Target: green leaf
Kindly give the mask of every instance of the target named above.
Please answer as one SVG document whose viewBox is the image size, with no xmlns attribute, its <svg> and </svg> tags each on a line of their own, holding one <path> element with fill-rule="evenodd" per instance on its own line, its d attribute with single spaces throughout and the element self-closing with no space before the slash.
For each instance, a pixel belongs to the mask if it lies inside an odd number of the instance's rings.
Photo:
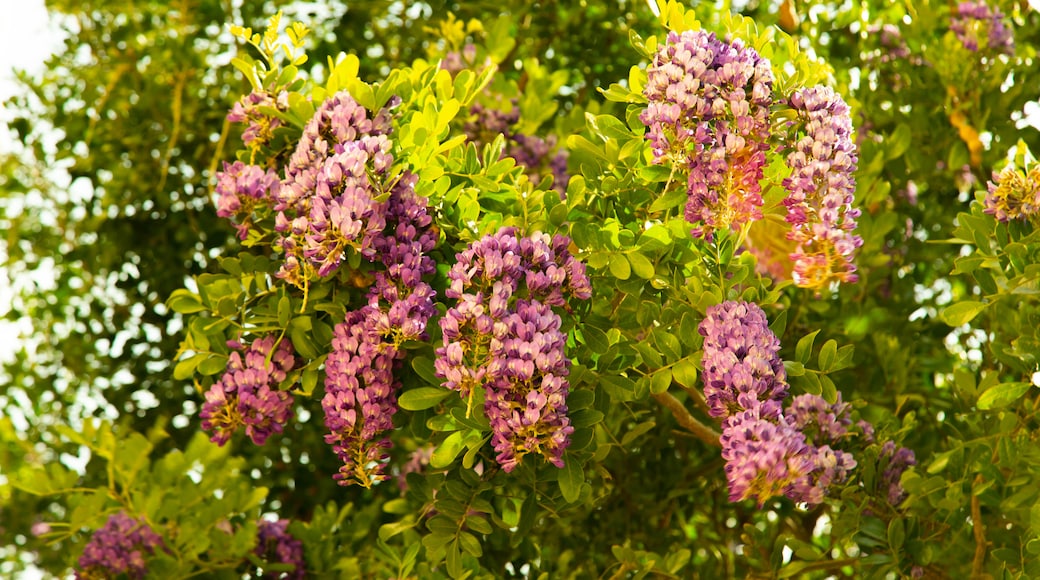
<svg viewBox="0 0 1040 580">
<path fill-rule="evenodd" d="M 283 294 L 279 300 L 277 309 L 278 321 L 279 325 L 284 328 L 288 325 L 291 317 L 291 302 L 288 294 Z"/>
<path fill-rule="evenodd" d="M 461 532 L 459 535 L 459 542 L 463 550 L 463 551 L 478 559 L 482 554 L 482 549 L 479 541 L 473 534 L 466 532 Z M 474 520 L 478 518 L 470 518 Z M 471 520 L 467 520 L 468 523 Z"/>
<path fill-rule="evenodd" d="M 464 435 L 463 431 L 456 431 L 447 437 L 438 447 L 431 456 L 430 465 L 436 469 L 441 469 L 449 466 L 455 459 L 463 447 Z"/>
<path fill-rule="evenodd" d="M 650 213 L 656 213 L 680 206 L 686 202 L 688 198 L 688 194 L 685 188 L 673 188 L 654 201 L 649 209 Z M 672 175 L 666 171 L 663 177 L 666 179 Z M 651 179 L 646 180 L 651 181 Z"/>
<path fill-rule="evenodd" d="M 623 254 L 612 254 L 610 257 L 609 268 L 612 275 L 616 278 L 622 280 L 627 280 L 631 274 L 631 268 L 629 262 Z"/>
<path fill-rule="evenodd" d="M 204 353 L 200 353 L 178 362 L 174 368 L 173 374 L 174 380 L 184 380 L 190 378 L 195 372 L 198 366 L 208 355 Z"/>
<path fill-rule="evenodd" d="M 889 160 L 896 159 L 903 155 L 909 147 L 912 141 L 911 127 L 902 122 L 885 141 L 885 157 Z"/>
<path fill-rule="evenodd" d="M 428 409 L 433 407 L 453 392 L 449 390 L 435 387 L 421 387 L 406 391 L 399 397 L 398 402 L 399 406 L 403 409 L 413 411 L 418 411 Z"/>
<path fill-rule="evenodd" d="M 581 330 L 585 343 L 593 352 L 602 353 L 606 351 L 610 346 L 608 337 L 603 331 L 596 327 L 588 324 L 584 324 Z"/>
<path fill-rule="evenodd" d="M 178 289 L 171 294 L 166 304 L 172 311 L 183 314 L 188 314 L 205 311 L 206 307 L 202 305 L 201 300 L 197 295 L 185 289 Z"/>
<path fill-rule="evenodd" d="M 696 388 L 697 384 L 698 373 L 696 365 L 689 356 L 682 359 L 673 365 L 672 372 L 673 379 L 680 385 L 689 389 Z"/>
<path fill-rule="evenodd" d="M 560 471 L 558 478 L 561 491 L 565 500 L 570 503 L 575 501 L 580 497 L 581 486 L 584 482 L 584 474 L 583 469 L 573 457 L 567 457 L 564 466 Z"/>
<path fill-rule="evenodd" d="M 785 368 L 786 374 L 790 377 L 805 376 L 805 369 L 804 365 L 800 362 L 794 361 L 788 361 L 784 360 L 783 363 Z"/>
<path fill-rule="evenodd" d="M 637 425 L 628 431 L 623 437 L 621 443 L 622 447 L 626 448 L 639 437 L 656 427 L 656 421 L 650 420 Z"/>
<path fill-rule="evenodd" d="M 1024 395 L 1031 387 L 1031 383 L 1021 382 L 1011 382 L 1007 383 L 1000 383 L 984 391 L 978 400 L 977 407 L 982 410 L 987 410 L 994 409 L 1006 406 L 1016 401 Z"/>
<path fill-rule="evenodd" d="M 802 363 L 803 365 L 808 363 L 811 355 L 816 336 L 819 334 L 820 330 L 816 330 L 800 339 L 797 344 L 795 354 L 797 361 Z"/>
<path fill-rule="evenodd" d="M 442 380 L 436 374 L 433 360 L 428 357 L 422 356 L 418 356 L 412 359 L 411 365 L 413 369 L 423 380 L 430 384 L 437 385 L 442 385 Z"/>
<path fill-rule="evenodd" d="M 986 308 L 988 304 L 977 301 L 963 301 L 952 305 L 946 308 L 941 315 L 941 319 L 947 324 L 954 327 L 958 327 L 971 321 L 981 312 Z"/>
<path fill-rule="evenodd" d="M 198 365 L 198 371 L 205 376 L 209 376 L 217 374 L 225 370 L 227 366 L 228 358 L 225 356 L 212 354 Z"/>
<path fill-rule="evenodd" d="M 837 350 L 837 343 L 835 339 L 830 339 L 822 346 L 818 359 L 819 369 L 824 372 L 830 371 L 835 361 Z"/>
<path fill-rule="evenodd" d="M 668 368 L 663 368 L 653 373 L 651 377 L 651 383 L 650 390 L 652 394 L 659 394 L 667 391 L 672 381 L 672 371 Z"/>
<path fill-rule="evenodd" d="M 643 279 L 651 279 L 655 274 L 655 269 L 653 263 L 643 255 L 639 253 L 628 254 L 628 259 L 632 268 L 636 275 Z"/>
<path fill-rule="evenodd" d="M 898 553 L 902 547 L 905 537 L 905 531 L 903 521 L 901 518 L 896 517 L 891 520 L 888 526 L 887 533 L 887 537 L 890 547 L 894 553 Z"/>
</svg>

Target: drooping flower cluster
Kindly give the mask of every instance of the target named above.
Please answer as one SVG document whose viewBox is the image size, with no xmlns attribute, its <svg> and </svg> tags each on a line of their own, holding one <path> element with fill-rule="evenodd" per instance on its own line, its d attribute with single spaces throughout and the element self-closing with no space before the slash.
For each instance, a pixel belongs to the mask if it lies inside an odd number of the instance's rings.
<svg viewBox="0 0 1040 580">
<path fill-rule="evenodd" d="M 246 433 L 256 445 L 263 445 L 270 435 L 282 432 L 285 424 L 292 415 L 293 397 L 287 392 L 279 389 L 279 385 L 296 365 L 296 360 L 291 342 L 285 338 L 279 340 L 274 334 L 256 340 L 245 350 L 238 342 L 228 343 L 238 350 L 230 354 L 225 374 L 207 391 L 200 415 L 203 429 L 212 433 L 211 441 L 223 446 L 240 426 L 244 426 Z"/>
<path fill-rule="evenodd" d="M 732 502 L 755 497 L 759 503 L 780 495 L 811 504 L 821 503 L 830 485 L 842 483 L 856 463 L 851 454 L 830 447 L 844 437 L 849 423 L 848 407 L 839 400 L 832 405 L 815 395 L 797 396 L 786 414 L 780 406 L 787 395 L 786 373 L 779 357 L 780 343 L 769 328 L 764 312 L 754 303 L 729 301 L 709 308 L 698 330 L 704 337 L 704 370 L 705 396 L 712 416 L 723 418 L 722 451 Z"/>
<path fill-rule="evenodd" d="M 163 545 L 163 539 L 142 519 L 136 519 L 124 512 L 111 515 L 103 527 L 95 531 L 79 559 L 75 577 L 80 580 L 111 578 L 119 577 L 123 575 L 130 578 L 143 578 L 147 574 L 146 555 L 154 555 L 155 549 Z"/>
<path fill-rule="evenodd" d="M 258 542 L 254 554 L 269 564 L 284 564 L 293 565 L 293 570 L 286 572 L 265 572 L 261 578 L 299 580 L 306 577 L 306 568 L 303 551 L 303 544 L 287 532 L 289 521 L 283 519 L 277 521 L 259 520 L 258 525 Z"/>
<path fill-rule="evenodd" d="M 242 135 L 243 144 L 252 151 L 256 151 L 271 141 L 274 130 L 284 125 L 281 119 L 264 109 L 284 111 L 288 109 L 288 93 L 284 91 L 280 92 L 277 97 L 266 91 L 254 91 L 237 101 L 227 116 L 227 121 L 234 123 L 247 123 L 247 127 Z"/>
<path fill-rule="evenodd" d="M 1035 222 L 1040 218 L 1040 164 L 1034 164 L 1026 174 L 1011 165 L 999 174 L 994 173 L 993 180 L 987 184 L 987 194 L 985 200 L 985 213 L 992 215 L 998 220 L 1005 223 L 1015 220 L 1031 220 Z"/>
<path fill-rule="evenodd" d="M 500 134 L 506 139 L 506 147 L 502 154 L 503 157 L 512 157 L 525 171 L 531 182 L 538 184 L 545 175 L 553 175 L 553 189 L 561 193 L 565 193 L 570 177 L 567 168 L 568 151 L 558 145 L 555 135 L 550 135 L 546 138 L 516 132 L 514 125 L 520 120 L 520 110 L 514 101 L 512 107 L 508 112 L 492 107 L 486 107 L 477 102 L 470 109 L 471 118 L 462 128 L 470 141 L 479 147 L 491 142 Z"/>
<path fill-rule="evenodd" d="M 706 31 L 688 31 L 681 34 L 672 31 L 647 70 L 648 78 L 644 93 L 650 103 L 640 118 L 647 127 L 655 163 L 669 163 L 687 179 L 688 199 L 685 212 L 687 221 L 694 224 L 693 236 L 712 240 L 714 230 L 740 227 L 762 217 L 761 180 L 769 146 L 769 108 L 772 103 L 772 86 L 774 79 L 770 63 L 737 39 L 727 42 Z"/>
<path fill-rule="evenodd" d="M 839 392 L 835 403 L 831 404 L 818 395 L 804 394 L 795 396 L 785 412 L 785 416 L 790 426 L 805 435 L 810 451 L 813 456 L 813 470 L 796 485 L 795 495 L 810 504 L 821 503 L 831 485 L 843 483 L 857 463 L 852 454 L 838 447 L 850 436 L 848 428 L 851 423 L 848 403 L 843 403 Z"/>
<path fill-rule="evenodd" d="M 790 257 L 793 262 L 793 279 L 798 286 L 819 290 L 830 285 L 832 281 L 855 282 L 858 278 L 853 260 L 856 251 L 863 243 L 862 239 L 853 233 L 860 211 L 852 207 L 855 189 L 854 173 L 858 159 L 855 146 L 851 138 L 852 126 L 848 107 L 841 97 L 828 87 L 818 86 L 797 91 L 790 97 L 790 106 L 798 115 L 798 128 L 802 134 L 788 152 L 786 161 L 792 172 L 782 183 L 789 193 L 783 203 L 787 208 L 787 221 L 792 228 L 787 237 L 797 245 Z"/>
<path fill-rule="evenodd" d="M 427 322 L 435 311 L 433 304 L 434 290 L 422 279 L 434 272 L 435 264 L 428 254 L 436 242 L 425 200 L 414 193 L 415 176 L 407 173 L 395 185 L 387 202 L 380 207 L 387 225 L 372 241 L 373 257 L 380 260 L 385 270 L 376 271 L 364 306 L 348 313 L 344 322 L 335 327 L 331 352 L 326 361 L 326 393 L 322 401 L 326 426 L 331 432 L 324 437 L 344 464 L 335 478 L 343 485 L 355 483 L 367 487 L 386 478 L 384 466 L 391 440 L 379 435 L 393 428 L 392 418 L 397 409 L 396 394 L 401 386 L 394 373 L 404 356 L 402 342 L 425 339 Z"/>
<path fill-rule="evenodd" d="M 285 177 L 275 196 L 277 213 L 275 228 L 282 236 L 277 245 L 286 253 L 279 277 L 299 287 L 304 287 L 311 271 L 322 277 L 333 274 L 350 249 L 371 260 L 375 257 L 374 240 L 386 226 L 381 204 L 376 201 L 387 189 L 381 178 L 386 176 L 392 161 L 388 134 L 391 129 L 389 111 L 385 108 L 373 117 L 344 90 L 323 102 L 307 125 L 285 170 Z"/>
<path fill-rule="evenodd" d="M 877 38 L 880 49 L 877 54 L 869 54 L 865 56 L 869 60 L 877 60 L 881 63 L 887 63 L 911 58 L 911 51 L 898 26 L 890 23 L 868 25 L 865 32 L 868 36 Z"/>
<path fill-rule="evenodd" d="M 892 441 L 886 441 L 882 446 L 880 459 L 887 460 L 887 464 L 881 475 L 881 488 L 887 491 L 888 502 L 893 506 L 900 504 L 908 495 L 901 484 L 901 475 L 910 467 L 916 465 L 916 458 L 914 452 L 906 447 L 898 446 Z"/>
<path fill-rule="evenodd" d="M 760 505 L 770 498 L 783 495 L 797 500 L 808 499 L 798 497 L 797 490 L 803 486 L 814 466 L 814 455 L 807 443 L 804 434 L 786 424 L 781 416 L 764 419 L 760 414 L 760 408 L 737 413 L 726 420 L 720 440 L 722 447 L 722 456 L 726 461 L 725 469 L 730 491 L 729 499 L 734 502 L 752 498 L 756 499 Z"/>
<path fill-rule="evenodd" d="M 504 228 L 475 242 L 456 256 L 457 261 L 448 274 L 450 285 L 444 294 L 457 302 L 440 321 L 444 344 L 437 349 L 436 374 L 445 380 L 445 386 L 457 391 L 471 402 L 475 390 L 483 388 L 484 409 L 492 428 L 496 459 L 506 472 L 513 471 L 527 453 L 538 453 L 560 468 L 572 429 L 567 413 L 569 361 L 565 354 L 566 335 L 561 329 L 561 319 L 551 308 L 567 306 L 567 298 L 590 299 L 592 289 L 583 264 L 570 255 L 568 238 L 537 233 L 523 238 L 512 228 Z"/>
<path fill-rule="evenodd" d="M 703 376 L 705 395 L 711 416 L 725 419 L 745 410 L 758 410 L 761 418 L 770 419 L 779 416 L 782 402 L 789 394 L 785 370 L 779 356 L 780 342 L 770 329 L 764 312 L 756 304 L 730 301 L 709 308 L 708 315 L 699 326 L 699 332 L 704 338 Z"/>
<path fill-rule="evenodd" d="M 225 162 L 223 171 L 217 172 L 217 184 L 215 190 L 218 196 L 217 209 L 217 216 L 234 219 L 239 239 L 246 240 L 257 210 L 261 208 L 268 208 L 273 205 L 273 199 L 278 193 L 281 183 L 276 173 L 272 170 L 265 170 L 259 166 L 243 164 L 240 160 L 230 164 Z"/>
<path fill-rule="evenodd" d="M 1013 33 L 1004 22 L 1004 15 L 999 8 L 989 6 L 985 0 L 969 1 L 959 3 L 951 15 L 951 22 L 950 27 L 965 48 L 973 52 L 988 51 L 998 54 L 1012 55 L 1014 51 L 1014 44 Z"/>
</svg>

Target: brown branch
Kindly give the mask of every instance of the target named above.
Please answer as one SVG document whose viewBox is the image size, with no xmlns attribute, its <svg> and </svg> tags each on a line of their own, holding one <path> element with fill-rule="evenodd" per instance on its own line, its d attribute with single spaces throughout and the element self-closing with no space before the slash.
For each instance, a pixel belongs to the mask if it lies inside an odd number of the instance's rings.
<svg viewBox="0 0 1040 580">
<path fill-rule="evenodd" d="M 685 392 L 689 394 L 691 398 L 697 407 L 706 414 L 710 415 L 710 411 L 705 399 L 703 392 L 699 389 L 695 388 L 689 388 L 680 384 L 679 385 Z"/>
<path fill-rule="evenodd" d="M 974 488 L 981 484 L 983 480 L 981 474 L 977 474 L 973 486 L 973 491 L 971 501 L 971 514 L 973 531 L 976 547 L 972 567 L 972 571 L 971 578 L 983 578 L 983 566 L 986 554 L 987 542 L 984 533 L 979 495 L 974 493 Z"/>
<path fill-rule="evenodd" d="M 707 443 L 714 446 L 721 447 L 720 438 L 720 434 L 702 423 L 692 416 L 681 402 L 668 392 L 651 395 L 672 413 L 680 425 L 692 433 L 698 438 Z"/>
</svg>

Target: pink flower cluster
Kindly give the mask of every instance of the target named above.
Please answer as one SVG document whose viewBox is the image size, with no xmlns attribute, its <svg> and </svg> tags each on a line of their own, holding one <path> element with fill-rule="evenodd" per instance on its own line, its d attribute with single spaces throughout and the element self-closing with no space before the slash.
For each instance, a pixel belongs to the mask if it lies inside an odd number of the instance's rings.
<svg viewBox="0 0 1040 580">
<path fill-rule="evenodd" d="M 762 218 L 761 183 L 773 137 L 770 124 L 770 108 L 778 102 L 773 92 L 774 79 L 770 63 L 737 39 L 727 42 L 706 31 L 670 32 L 647 71 L 647 108 L 639 117 L 646 126 L 655 164 L 667 164 L 687 180 L 686 220 L 694 225 L 693 236 L 712 241 L 715 231 L 740 229 Z M 790 192 L 784 201 L 791 230 L 788 237 L 797 247 L 788 257 L 794 264 L 792 275 L 797 286 L 819 289 L 835 281 L 856 282 L 852 257 L 863 240 L 852 234 L 859 211 L 852 208 L 857 158 L 848 107 L 831 89 L 820 86 L 794 92 L 786 104 L 796 113 L 787 161 L 793 172 L 782 184 Z"/>
<path fill-rule="evenodd" d="M 567 237 L 538 234 L 520 238 L 514 228 L 503 228 L 493 235 L 486 236 L 455 256 L 457 260 L 448 275 L 451 284 L 444 294 L 456 302 L 440 321 L 444 343 L 438 350 L 434 368 L 447 387 L 472 400 L 475 389 L 483 389 L 484 409 L 493 430 L 492 440 L 499 463 L 507 473 L 517 467 L 525 454 L 538 453 L 560 468 L 572 429 L 567 413 L 569 361 L 565 355 L 566 334 L 561 330 L 561 320 L 551 307 L 566 307 L 568 297 L 585 300 L 591 297 L 591 287 L 582 263 L 569 254 Z"/>
<path fill-rule="evenodd" d="M 302 543 L 287 532 L 289 521 L 283 519 L 276 521 L 262 520 L 258 522 L 258 544 L 253 554 L 270 564 L 280 564 L 293 566 L 290 572 L 265 572 L 261 577 L 265 579 L 276 579 L 301 580 L 307 576 Z"/>
<path fill-rule="evenodd" d="M 296 365 L 296 360 L 291 342 L 287 339 L 279 340 L 272 334 L 255 341 L 245 350 L 237 341 L 229 344 L 238 349 L 229 356 L 227 369 L 220 379 L 207 391 L 200 415 L 203 429 L 212 433 L 211 440 L 220 445 L 226 444 L 232 435 L 240 426 L 244 426 L 246 433 L 255 444 L 263 445 L 269 436 L 282 432 L 285 424 L 292 415 L 292 395 L 279 389 L 279 385 Z"/>
<path fill-rule="evenodd" d="M 404 357 L 403 342 L 425 339 L 427 322 L 435 312 L 433 304 L 434 291 L 423 279 L 434 272 L 435 265 L 429 254 L 436 242 L 425 200 L 414 193 L 415 176 L 407 173 L 395 185 L 387 202 L 380 208 L 387 227 L 372 238 L 373 258 L 378 258 L 386 269 L 376 272 L 364 306 L 348 313 L 344 322 L 335 327 L 331 352 L 326 361 L 325 395 L 322 402 L 328 434 L 324 437 L 344 464 L 335 478 L 343 485 L 358 484 L 367 487 L 375 482 L 387 479 L 384 467 L 390 440 L 380 435 L 393 428 L 393 416 L 397 410 L 396 394 L 401 385 L 394 374 Z"/>
<path fill-rule="evenodd" d="M 282 120 L 270 112 L 274 110 L 284 111 L 288 109 L 288 93 L 282 91 L 276 96 L 266 91 L 254 91 L 237 101 L 227 116 L 227 121 L 234 123 L 246 123 L 247 126 L 242 136 L 243 143 L 250 149 L 255 151 L 271 141 L 275 130 L 283 125 Z"/>
<path fill-rule="evenodd" d="M 761 180 L 769 146 L 769 109 L 772 102 L 773 73 L 769 62 L 738 39 L 727 42 L 706 31 L 688 31 L 681 34 L 672 31 L 647 70 L 648 80 L 644 92 L 650 103 L 640 118 L 648 128 L 647 138 L 651 143 L 655 163 L 669 163 L 686 178 L 689 198 L 686 207 L 686 220 L 695 225 L 692 235 L 710 240 L 717 229 L 737 228 L 762 217 Z"/>
<path fill-rule="evenodd" d="M 390 185 L 384 182 L 393 159 L 390 152 L 391 144 L 387 136 L 391 129 L 388 109 L 383 109 L 373 117 L 345 91 L 340 91 L 321 104 L 307 125 L 285 170 L 285 178 L 275 197 L 275 228 L 282 236 L 278 244 L 286 255 L 278 277 L 302 288 L 313 270 L 320 278 L 331 275 L 351 250 L 372 261 L 375 257 L 374 240 L 386 226 L 383 204 L 375 201 L 386 193 Z"/>
<path fill-rule="evenodd" d="M 545 175 L 553 175 L 553 189 L 563 194 L 566 190 L 570 177 L 567 169 L 568 151 L 558 144 L 554 134 L 544 138 L 534 135 L 528 135 L 515 131 L 514 126 L 520 119 L 520 109 L 514 102 L 512 108 L 508 112 L 475 104 L 469 110 L 471 118 L 462 128 L 470 141 L 480 147 L 490 142 L 500 135 L 506 139 L 506 148 L 501 157 L 511 157 L 524 169 L 531 182 L 538 184 Z"/>
<path fill-rule="evenodd" d="M 983 0 L 970 0 L 959 3 L 951 15 L 951 29 L 966 49 L 975 52 L 982 50 L 998 54 L 1014 55 L 1014 43 L 1013 34 L 1004 21 L 1004 15 L 999 8 L 991 7 Z"/>
<path fill-rule="evenodd" d="M 111 515 L 103 527 L 95 531 L 78 560 L 77 579 L 107 578 L 126 577 L 136 579 L 143 578 L 147 575 L 146 555 L 154 554 L 155 550 L 163 545 L 163 539 L 142 519 L 136 519 L 124 512 Z"/>
<path fill-rule="evenodd" d="M 985 200 L 985 213 L 992 215 L 999 221 L 1007 223 L 1013 220 L 1031 220 L 1036 221 L 1040 216 L 1040 164 L 1035 164 L 1026 172 L 1010 165 L 1000 173 L 994 172 L 993 181 L 987 183 L 987 194 Z"/>
<path fill-rule="evenodd" d="M 839 400 L 833 406 L 814 394 L 797 396 L 785 413 L 780 405 L 788 393 L 785 370 L 779 356 L 779 341 L 770 330 L 764 312 L 754 303 L 729 301 L 709 308 L 698 330 L 704 337 L 704 372 L 705 394 L 712 415 L 723 418 L 722 453 L 732 502 L 752 498 L 760 504 L 773 497 L 782 496 L 815 505 L 822 502 L 830 486 L 844 482 L 856 464 L 852 454 L 830 447 L 845 438 L 849 422 L 848 407 Z"/>
<path fill-rule="evenodd" d="M 255 215 L 262 209 L 269 209 L 273 204 L 273 200 L 282 185 L 274 171 L 237 161 L 230 164 L 225 162 L 223 171 L 217 172 L 217 184 L 215 190 L 218 196 L 217 209 L 217 216 L 234 219 L 239 239 L 245 240 L 254 224 Z"/>
<path fill-rule="evenodd" d="M 794 261 L 793 275 L 796 285 L 821 290 L 835 280 L 852 283 L 858 280 L 853 259 L 856 251 L 864 241 L 853 233 L 860 211 L 852 207 L 855 190 L 854 173 L 858 159 L 855 145 L 851 138 L 852 128 L 849 109 L 841 97 L 828 87 L 818 86 L 794 92 L 790 99 L 790 107 L 799 114 L 795 131 L 802 136 L 796 140 L 786 159 L 792 174 L 782 182 L 789 192 L 783 203 L 787 209 L 787 222 L 792 225 L 788 238 L 797 245 L 790 257 Z"/>
</svg>

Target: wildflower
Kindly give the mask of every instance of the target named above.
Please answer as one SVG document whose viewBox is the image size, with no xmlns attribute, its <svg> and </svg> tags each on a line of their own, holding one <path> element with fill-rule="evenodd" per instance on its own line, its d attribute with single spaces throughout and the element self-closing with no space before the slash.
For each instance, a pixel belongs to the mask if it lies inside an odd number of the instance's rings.
<svg viewBox="0 0 1040 580">
<path fill-rule="evenodd" d="M 280 181 L 274 171 L 236 161 L 232 164 L 224 163 L 224 170 L 217 173 L 217 184 L 215 190 L 218 196 L 217 205 L 217 216 L 235 219 L 239 239 L 245 240 L 252 225 L 256 210 L 270 206 L 280 187 Z"/>
<path fill-rule="evenodd" d="M 780 414 L 782 402 L 787 395 L 786 372 L 779 356 L 780 342 L 770 329 L 764 312 L 754 303 L 729 301 L 709 308 L 698 329 L 704 340 L 703 376 L 705 396 L 712 417 L 727 418 L 743 410 L 762 408 L 759 414 L 764 418 L 775 418 Z"/>
<path fill-rule="evenodd" d="M 262 578 L 298 580 L 306 577 L 306 570 L 302 543 L 287 532 L 289 521 L 283 519 L 276 521 L 261 520 L 258 524 L 258 544 L 253 553 L 268 563 L 285 564 L 293 566 L 292 571 L 279 573 L 273 572 L 263 573 Z"/>
<path fill-rule="evenodd" d="M 566 306 L 568 298 L 589 299 L 592 290 L 583 265 L 568 252 L 568 238 L 537 233 L 527 237 L 519 237 L 513 228 L 503 228 L 493 235 L 486 236 L 455 256 L 457 261 L 449 273 L 449 286 L 444 295 L 457 301 L 440 321 L 444 343 L 437 351 L 435 371 L 449 389 L 459 391 L 463 397 L 471 397 L 475 389 L 483 389 L 485 400 L 484 409 L 493 429 L 492 441 L 503 469 L 511 472 L 527 453 L 539 453 L 556 466 L 563 467 L 562 456 L 573 430 L 567 414 L 569 360 L 565 355 L 566 336 L 561 329 L 562 320 L 551 308 Z"/>
<path fill-rule="evenodd" d="M 965 48 L 973 52 L 988 51 L 999 54 L 1013 55 L 1014 51 L 1014 44 L 1013 33 L 1004 23 L 1004 15 L 999 8 L 992 8 L 983 0 L 959 2 L 951 17 L 950 28 Z"/>
<path fill-rule="evenodd" d="M 783 202 L 787 209 L 787 222 L 792 225 L 788 238 L 797 245 L 790 257 L 793 262 L 793 279 L 798 286 L 820 290 L 834 281 L 853 283 L 858 280 L 853 260 L 855 252 L 863 243 L 861 238 L 853 233 L 860 211 L 852 207 L 855 188 L 854 173 L 857 161 L 855 146 L 851 139 L 852 126 L 848 106 L 830 87 L 818 86 L 794 92 L 790 99 L 790 105 L 798 114 L 802 137 L 797 139 L 786 157 L 792 174 L 782 182 L 789 193 Z"/>
<path fill-rule="evenodd" d="M 229 356 L 227 370 L 205 395 L 205 400 L 200 413 L 203 429 L 212 432 L 211 441 L 223 446 L 240 426 L 244 426 L 246 433 L 256 445 L 263 445 L 270 435 L 282 432 L 285 424 L 292 415 L 292 395 L 279 389 L 279 385 L 296 365 L 296 360 L 291 342 L 284 338 L 275 346 L 276 336 L 269 335 L 253 342 L 244 352 L 241 348 Z"/>
<path fill-rule="evenodd" d="M 1007 223 L 1013 220 L 1031 220 L 1035 222 L 1040 215 L 1040 164 L 1034 164 L 1027 173 L 1010 166 L 999 174 L 994 173 L 994 181 L 987 183 L 987 194 L 985 200 L 985 213 L 992 215 L 999 221 Z"/>
<path fill-rule="evenodd" d="M 163 540 L 142 518 L 136 519 L 124 512 L 111 515 L 103 527 L 94 532 L 78 561 L 77 579 L 111 578 L 124 575 L 130 578 L 143 578 L 148 573 L 144 556 L 154 554 L 156 548 L 162 546 Z"/>
<path fill-rule="evenodd" d="M 644 93 L 650 103 L 639 119 L 648 127 L 647 138 L 651 143 L 655 163 L 670 164 L 687 178 L 688 200 L 685 211 L 686 220 L 695 225 L 692 235 L 710 240 L 717 229 L 738 228 L 745 224 L 762 218 L 761 180 L 769 146 L 769 108 L 772 103 L 772 86 L 774 79 L 770 63 L 737 39 L 728 43 L 705 31 L 687 31 L 681 34 L 671 31 L 647 71 L 648 79 Z"/>
</svg>

